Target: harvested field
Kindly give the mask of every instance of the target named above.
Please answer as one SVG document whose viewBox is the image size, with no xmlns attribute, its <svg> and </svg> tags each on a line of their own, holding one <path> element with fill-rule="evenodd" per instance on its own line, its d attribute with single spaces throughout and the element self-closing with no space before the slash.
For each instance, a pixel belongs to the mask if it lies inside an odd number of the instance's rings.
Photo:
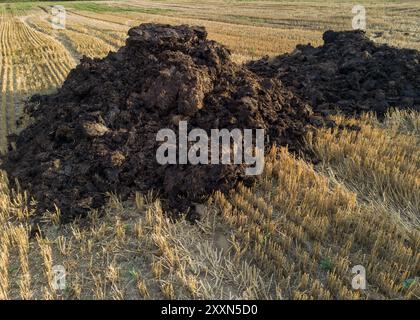
<svg viewBox="0 0 420 320">
<path fill-rule="evenodd" d="M 50 3 L 1 4 L 0 41 L 2 99 L 0 119 L 1 147 L 6 150 L 6 133 L 16 133 L 16 123 L 28 96 L 38 93 L 27 106 L 32 119 L 27 117 L 2 165 L 8 170 L 0 172 L 0 299 L 396 299 L 420 299 L 420 245 L 420 114 L 418 108 L 418 52 L 384 47 L 380 43 L 418 49 L 418 3 L 410 1 L 372 2 L 365 4 L 369 13 L 367 35 L 375 44 L 357 32 L 347 56 L 340 60 L 330 52 L 344 50 L 334 40 L 320 49 L 323 31 L 351 29 L 352 3 L 340 1 L 202 1 L 170 1 L 69 2 L 66 30 L 51 29 Z M 156 128 L 175 128 L 181 119 L 188 119 L 192 128 L 261 127 L 269 131 L 264 173 L 256 178 L 242 180 L 240 166 L 221 171 L 178 165 L 160 168 L 149 157 L 154 156 Z M 353 56 L 359 59 L 360 45 L 370 54 L 386 51 L 391 63 L 376 58 L 350 66 L 364 78 L 378 80 L 373 87 L 347 104 L 338 103 L 352 86 L 346 72 L 331 73 L 324 83 L 310 77 L 319 67 L 316 56 L 339 68 Z M 352 289 L 352 266 L 361 265 L 366 269 L 367 289 Z M 52 285 L 55 265 L 63 265 L 67 272 L 67 290 L 56 290 Z M 127 47 L 111 55 L 125 43 L 130 27 L 151 23 L 205 25 L 208 41 L 204 29 L 148 25 L 132 29 Z M 310 88 L 338 95 L 333 100 L 314 101 Z M 305 86 L 293 84 L 294 71 Z M 146 138 L 130 142 L 129 133 Z M 386 73 L 384 79 L 372 74 L 372 70 Z M 389 85 L 392 76 L 397 77 L 394 91 Z M 195 213 L 179 216 L 189 208 Z M 178 214 L 174 221 L 170 213 L 176 209 Z M 339 91 L 333 81 L 342 83 Z M 298 51 L 288 56 L 299 43 Z"/>
<path fill-rule="evenodd" d="M 20 19 L 19 14 L 12 10 L 6 10 L 1 6 L 0 38 L 1 54 L 1 85 L 2 91 L 1 108 L 0 145 L 4 152 L 6 134 L 14 133 L 17 127 L 16 122 L 21 114 L 22 110 L 22 101 L 30 94 L 36 92 L 45 92 L 53 89 L 60 85 L 64 80 L 69 70 L 75 66 L 75 62 L 64 46 L 51 37 L 39 32 L 28 26 L 25 22 Z"/>
</svg>

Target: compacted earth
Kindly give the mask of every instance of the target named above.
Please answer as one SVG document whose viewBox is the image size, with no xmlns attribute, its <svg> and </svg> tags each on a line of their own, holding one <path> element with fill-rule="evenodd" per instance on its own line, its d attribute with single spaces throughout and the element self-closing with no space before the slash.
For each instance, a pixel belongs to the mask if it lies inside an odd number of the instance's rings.
<svg viewBox="0 0 420 320">
<path fill-rule="evenodd" d="M 102 59 L 83 58 L 78 66 L 72 70 L 61 88 L 54 94 L 33 96 L 26 106 L 26 112 L 33 120 L 18 136 L 11 136 L 9 150 L 1 165 L 8 173 L 10 181 L 16 181 L 37 200 L 39 210 L 54 209 L 54 204 L 60 208 L 64 221 L 86 214 L 91 208 L 100 208 L 106 203 L 107 193 L 113 192 L 125 199 L 137 191 L 158 190 L 171 213 L 185 213 L 196 202 L 200 202 L 215 190 L 227 191 L 239 181 L 253 180 L 244 173 L 245 165 L 225 165 L 159 164 L 155 156 L 161 143 L 155 138 L 160 129 L 171 129 L 177 133 L 180 121 L 186 121 L 190 130 L 200 128 L 210 135 L 210 129 L 264 129 L 267 137 L 265 147 L 267 151 L 272 144 L 289 146 L 292 151 L 300 151 L 305 133 L 315 125 L 335 125 L 325 117 L 338 110 L 346 114 L 374 111 L 382 115 L 388 107 L 395 106 L 418 108 L 420 104 L 419 54 L 413 50 L 403 50 L 373 43 L 361 32 L 325 32 L 324 37 L 325 43 L 323 47 L 298 46 L 294 53 L 273 58 L 266 58 L 243 65 L 232 63 L 229 49 L 214 41 L 210 41 L 204 28 L 155 24 L 144 24 L 131 29 L 125 46 Z"/>
</svg>

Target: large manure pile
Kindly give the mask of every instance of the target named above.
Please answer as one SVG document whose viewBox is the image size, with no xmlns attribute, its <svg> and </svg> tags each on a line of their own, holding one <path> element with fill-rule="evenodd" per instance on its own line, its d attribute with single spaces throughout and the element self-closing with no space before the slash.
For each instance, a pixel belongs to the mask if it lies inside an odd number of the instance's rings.
<svg viewBox="0 0 420 320">
<path fill-rule="evenodd" d="M 249 69 L 259 75 L 280 80 L 291 91 L 299 96 L 311 105 L 315 112 L 330 114 L 338 111 L 348 115 L 359 114 L 363 112 L 372 111 L 381 116 L 391 107 L 420 110 L 420 55 L 418 51 L 410 49 L 401 49 L 382 44 L 378 44 L 370 40 L 363 31 L 350 31 L 340 32 L 328 31 L 323 34 L 324 45 L 316 48 L 310 45 L 298 45 L 294 52 L 273 58 L 266 57 L 257 61 L 253 61 L 248 64 Z"/>
<path fill-rule="evenodd" d="M 244 177 L 244 165 L 195 165 L 183 164 L 159 165 L 156 160 L 156 152 L 160 142 L 155 141 L 159 129 L 169 128 L 177 132 L 179 121 L 187 121 L 189 130 L 199 127 L 209 133 L 211 129 L 264 129 L 272 143 L 297 147 L 311 113 L 309 108 L 290 92 L 283 89 L 278 80 L 263 78 L 231 61 L 229 50 L 216 42 L 207 40 L 205 28 L 154 24 L 143 24 L 130 30 L 126 46 L 102 59 L 83 58 L 81 62 L 69 75 L 57 93 L 45 96 L 33 96 L 26 109 L 34 121 L 15 138 L 15 147 L 10 150 L 3 164 L 11 181 L 17 178 L 22 186 L 38 201 L 38 209 L 53 209 L 54 203 L 59 207 L 65 220 L 87 212 L 91 208 L 99 208 L 106 202 L 106 192 L 115 192 L 124 199 L 137 191 L 158 190 L 174 212 L 184 211 L 195 201 L 199 201 L 216 189 L 227 190 Z"/>
</svg>

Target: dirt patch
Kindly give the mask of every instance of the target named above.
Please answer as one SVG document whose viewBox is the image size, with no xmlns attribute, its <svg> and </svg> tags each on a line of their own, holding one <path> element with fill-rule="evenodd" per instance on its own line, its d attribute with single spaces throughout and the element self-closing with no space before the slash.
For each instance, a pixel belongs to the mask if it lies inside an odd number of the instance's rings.
<svg viewBox="0 0 420 320">
<path fill-rule="evenodd" d="M 285 91 L 278 80 L 263 78 L 231 61 L 229 50 L 216 42 L 207 40 L 205 28 L 151 24 L 144 24 L 130 30 L 126 46 L 102 59 L 83 58 L 77 67 L 71 71 L 62 88 L 52 95 L 32 97 L 25 110 L 34 121 L 14 139 L 15 147 L 9 151 L 3 165 L 12 181 L 17 178 L 23 188 L 29 190 L 38 202 L 39 210 L 52 209 L 54 203 L 61 209 L 64 220 L 87 213 L 90 208 L 99 208 L 106 202 L 106 192 L 115 192 L 124 199 L 136 191 L 159 190 L 171 210 L 175 213 L 185 211 L 193 202 L 201 200 L 216 189 L 227 190 L 245 178 L 243 165 L 159 165 L 156 160 L 157 143 L 156 134 L 161 129 L 168 128 L 177 132 L 179 121 L 188 121 L 188 129 L 201 128 L 209 134 L 211 129 L 264 129 L 270 137 L 270 142 L 296 149 L 311 115 L 310 109 L 289 91 Z"/>
<path fill-rule="evenodd" d="M 375 111 L 380 117 L 389 107 L 408 108 L 420 111 L 420 54 L 417 50 L 395 48 L 384 44 L 377 44 L 369 39 L 363 31 L 356 31 L 338 32 L 328 31 L 323 34 L 324 45 L 316 48 L 310 45 L 298 45 L 294 52 L 273 58 L 266 57 L 258 61 L 249 62 L 248 68 L 259 75 L 280 80 L 287 88 L 311 104 L 315 112 L 326 114 L 339 110 L 344 114 L 351 115 L 367 111 Z"/>
</svg>

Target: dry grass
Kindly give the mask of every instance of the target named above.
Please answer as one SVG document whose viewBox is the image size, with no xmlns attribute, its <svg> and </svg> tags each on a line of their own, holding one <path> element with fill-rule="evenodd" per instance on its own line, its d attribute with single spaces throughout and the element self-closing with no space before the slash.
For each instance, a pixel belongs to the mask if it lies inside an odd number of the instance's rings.
<svg viewBox="0 0 420 320">
<path fill-rule="evenodd" d="M 337 179 L 359 194 L 362 199 L 373 199 L 388 210 L 394 212 L 393 216 L 400 218 L 404 224 L 417 227 L 420 225 L 420 138 L 418 130 L 419 118 L 418 114 L 412 112 L 394 111 L 387 116 L 384 123 L 380 124 L 373 116 L 367 116 L 357 120 L 348 120 L 342 117 L 335 118 L 338 124 L 356 124 L 361 127 L 361 131 L 343 130 L 321 130 L 314 139 L 309 139 L 315 152 L 323 162 L 319 169 L 333 179 Z"/>
<path fill-rule="evenodd" d="M 420 256 L 418 250 L 420 236 L 418 228 L 404 228 L 389 215 L 394 213 L 387 211 L 375 201 L 358 201 L 358 194 L 349 191 L 345 186 L 318 173 L 311 166 L 300 160 L 295 159 L 282 149 L 279 154 L 273 151 L 272 156 L 275 160 L 266 166 L 265 174 L 254 189 L 241 187 L 229 197 L 218 194 L 217 200 L 224 218 L 235 231 L 241 242 L 240 248 L 248 248 L 249 253 L 263 270 L 271 270 L 275 276 L 278 290 L 283 298 L 325 299 L 401 298 L 419 294 L 403 288 L 404 280 L 418 275 L 418 264 Z M 367 271 L 369 288 L 361 292 L 350 289 L 351 267 L 358 264 L 365 266 Z M 347 144 L 344 138 L 341 143 Z"/>
</svg>

